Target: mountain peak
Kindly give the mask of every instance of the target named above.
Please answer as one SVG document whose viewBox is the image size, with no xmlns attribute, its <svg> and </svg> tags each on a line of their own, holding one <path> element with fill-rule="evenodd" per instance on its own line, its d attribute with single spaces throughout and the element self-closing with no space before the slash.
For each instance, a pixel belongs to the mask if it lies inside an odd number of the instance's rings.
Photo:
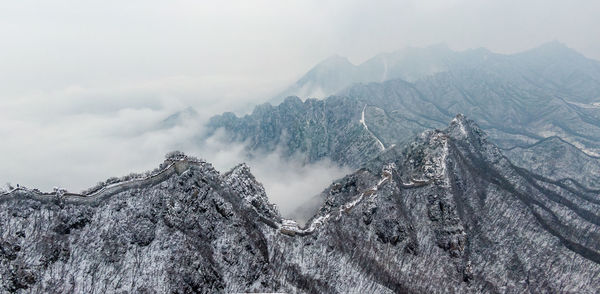
<svg viewBox="0 0 600 294">
<path fill-rule="evenodd" d="M 538 48 L 550 49 L 561 50 L 570 49 L 566 44 L 561 42 L 557 40 L 554 40 L 544 43 L 537 47 Z"/>
<path fill-rule="evenodd" d="M 538 56 L 557 56 L 572 55 L 583 56 L 579 52 L 569 47 L 564 43 L 555 40 L 543 44 L 523 52 L 523 53 L 528 54 L 532 54 Z"/>
<path fill-rule="evenodd" d="M 340 74 L 355 67 L 347 58 L 336 54 L 329 57 L 320 62 L 309 71 L 299 82 L 306 78 L 311 76 L 316 77 L 324 78 L 327 76 L 320 76 L 322 75 L 326 75 L 334 73 Z"/>
<path fill-rule="evenodd" d="M 353 65 L 349 60 L 348 58 L 337 54 L 335 54 L 328 57 L 319 63 L 317 66 L 322 65 Z"/>
<path fill-rule="evenodd" d="M 465 138 L 468 136 L 471 124 L 475 124 L 475 123 L 467 118 L 464 114 L 460 113 L 459 113 L 452 119 L 447 129 L 448 134 L 451 135 L 456 138 Z"/>
<path fill-rule="evenodd" d="M 452 119 L 449 125 L 445 131 L 449 136 L 455 139 L 465 139 L 467 138 L 472 139 L 476 139 L 478 142 L 486 139 L 487 135 L 479 126 L 476 122 L 470 119 L 462 113 L 459 113 Z"/>
<path fill-rule="evenodd" d="M 284 101 L 279 105 L 290 104 L 294 105 L 297 104 L 301 104 L 303 103 L 301 99 L 297 96 L 289 96 L 284 99 Z"/>
<path fill-rule="evenodd" d="M 240 163 L 231 169 L 231 170 L 224 174 L 224 178 L 225 177 L 232 174 L 238 174 L 251 175 L 250 167 L 245 163 Z"/>
<path fill-rule="evenodd" d="M 239 197 L 244 200 L 243 202 L 249 207 L 253 209 L 267 221 L 280 221 L 281 217 L 275 204 L 270 203 L 262 184 L 258 182 L 252 173 L 249 166 L 245 163 L 240 163 L 222 176 L 221 178 L 226 187 Z"/>
<path fill-rule="evenodd" d="M 161 121 L 159 125 L 160 128 L 171 128 L 183 124 L 187 120 L 192 120 L 198 118 L 199 114 L 193 107 L 189 106 L 185 108 L 170 115 Z"/>
</svg>

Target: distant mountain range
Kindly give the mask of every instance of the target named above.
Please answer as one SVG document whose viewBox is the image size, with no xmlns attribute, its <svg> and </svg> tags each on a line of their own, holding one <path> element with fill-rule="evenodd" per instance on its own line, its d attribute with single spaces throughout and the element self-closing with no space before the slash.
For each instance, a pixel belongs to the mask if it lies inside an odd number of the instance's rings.
<svg viewBox="0 0 600 294">
<path fill-rule="evenodd" d="M 212 118 L 208 125 L 208 135 L 218 129 L 225 129 L 230 135 L 231 140 L 248 142 L 248 151 L 270 151 L 282 146 L 289 154 L 304 153 L 308 162 L 328 157 L 342 165 L 357 167 L 391 145 L 404 145 L 423 130 L 441 128 L 457 113 L 463 113 L 478 122 L 493 142 L 506 149 L 533 144 L 546 138 L 556 136 L 590 156 L 598 156 L 600 149 L 600 62 L 587 58 L 559 43 L 553 42 L 522 53 L 507 55 L 496 54 L 483 49 L 455 52 L 440 46 L 418 49 L 411 49 L 377 56 L 364 64 L 376 64 L 376 60 L 396 60 L 393 72 L 402 73 L 424 68 L 413 64 L 437 64 L 435 73 L 418 70 L 419 74 L 412 75 L 411 82 L 399 79 L 376 83 L 355 83 L 339 90 L 346 82 L 334 82 L 336 94 L 324 99 L 303 99 L 288 97 L 277 107 L 268 103 L 257 107 L 253 113 L 242 117 L 229 113 Z M 345 65 L 338 72 L 333 65 L 340 63 L 337 57 L 335 62 L 325 61 L 327 72 L 319 64 L 297 83 L 313 79 L 327 83 L 328 79 L 319 77 L 329 72 L 336 77 L 336 81 L 346 80 Z M 365 74 L 373 71 L 352 69 L 376 80 L 381 79 L 381 74 Z M 530 164 L 513 153 L 506 153 L 522 165 Z M 555 176 L 572 172 L 553 171 Z"/>
<path fill-rule="evenodd" d="M 355 83 L 383 82 L 398 79 L 413 82 L 443 72 L 453 72 L 478 69 L 496 73 L 501 79 L 521 82 L 525 81 L 532 87 L 540 87 L 574 97 L 577 102 L 588 103 L 600 99 L 600 63 L 585 57 L 561 43 L 554 41 L 521 53 L 509 55 L 493 53 L 484 48 L 455 52 L 443 44 L 422 48 L 408 48 L 390 53 L 382 53 L 358 65 L 354 65 L 346 58 L 335 55 L 318 64 L 287 89 L 273 99 L 271 103 L 277 104 L 290 95 L 304 98 L 325 98 Z"/>
<path fill-rule="evenodd" d="M 437 45 L 425 48 L 408 48 L 391 53 L 380 54 L 359 65 L 352 64 L 347 58 L 335 55 L 323 61 L 315 66 L 294 84 L 273 99 L 271 103 L 278 104 L 284 98 L 290 96 L 296 96 L 304 98 L 323 98 L 332 95 L 354 83 L 382 82 L 394 79 L 401 79 L 409 81 L 414 81 L 425 76 L 440 72 L 447 71 L 460 53 L 454 52 L 444 45 Z"/>
</svg>

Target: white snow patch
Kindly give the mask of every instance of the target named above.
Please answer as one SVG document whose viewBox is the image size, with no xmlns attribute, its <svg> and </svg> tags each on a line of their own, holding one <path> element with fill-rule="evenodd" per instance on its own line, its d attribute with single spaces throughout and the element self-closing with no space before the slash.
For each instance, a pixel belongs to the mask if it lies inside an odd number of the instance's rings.
<svg viewBox="0 0 600 294">
<path fill-rule="evenodd" d="M 365 122 L 365 111 L 367 106 L 366 103 L 362 111 L 361 116 L 360 122 L 364 127 L 367 131 L 368 129 L 368 127 Z"/>
<path fill-rule="evenodd" d="M 364 105 L 361 115 L 361 119 L 359 121 L 364 127 L 367 132 L 369 132 L 369 134 L 375 138 L 381 150 L 385 150 L 385 146 L 384 145 L 379 138 L 372 133 L 369 129 L 366 123 L 365 118 L 365 111 L 367 106 L 365 103 L 365 107 Z"/>
<path fill-rule="evenodd" d="M 581 107 L 581 108 L 592 109 L 600 108 L 600 102 L 593 102 L 589 104 L 581 103 L 565 100 L 567 103 Z"/>
<path fill-rule="evenodd" d="M 458 124 L 460 130 L 462 134 L 466 136 L 467 134 L 465 127 L 462 123 L 462 121 L 458 120 L 456 117 L 452 119 L 451 123 L 455 123 Z"/>
</svg>

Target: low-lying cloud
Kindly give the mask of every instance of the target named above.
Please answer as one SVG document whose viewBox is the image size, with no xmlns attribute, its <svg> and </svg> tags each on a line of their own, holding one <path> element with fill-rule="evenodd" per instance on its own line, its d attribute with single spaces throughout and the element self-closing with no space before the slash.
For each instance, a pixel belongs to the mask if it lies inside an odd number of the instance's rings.
<svg viewBox="0 0 600 294">
<path fill-rule="evenodd" d="M 335 180 L 349 174 L 352 170 L 347 167 L 341 167 L 327 158 L 316 162 L 306 163 L 305 158 L 301 153 L 293 156 L 285 156 L 283 150 L 279 149 L 269 153 L 259 153 L 253 152 L 251 156 L 247 156 L 245 144 L 241 143 L 233 144 L 229 143 L 224 132 L 219 131 L 209 138 L 200 150 L 195 152 L 192 149 L 190 153 L 196 153 L 207 159 L 219 170 L 223 172 L 230 169 L 241 161 L 245 162 L 250 166 L 252 174 L 262 183 L 270 200 L 277 205 L 283 216 L 297 218 L 301 223 L 311 216 L 311 210 L 321 199 L 315 197 L 326 188 Z"/>
<path fill-rule="evenodd" d="M 209 77 L 172 77 L 136 83 L 109 84 L 92 87 L 72 86 L 56 91 L 33 91 L 14 96 L 0 96 L 0 181 L 48 190 L 57 185 L 72 191 L 81 190 L 109 177 L 154 168 L 163 158 L 165 153 L 183 147 L 201 132 L 203 123 L 214 114 L 232 110 L 241 113 L 248 110 L 251 104 L 261 100 L 260 86 L 255 93 L 249 92 L 245 98 L 228 96 L 227 84 L 236 87 L 236 83 L 248 83 L 235 78 L 219 80 Z M 194 107 L 198 113 L 197 117 L 172 128 L 160 128 L 163 119 L 189 106 Z"/>
<path fill-rule="evenodd" d="M 161 87 L 111 90 L 117 97 L 126 96 L 138 97 L 149 95 L 147 100 L 128 99 L 124 100 L 105 98 L 111 89 L 101 90 L 79 88 L 68 89 L 52 96 L 52 101 L 42 99 L 37 101 L 36 107 L 29 108 L 32 97 L 0 102 L 1 125 L 0 130 L 2 161 L 0 171 L 0 181 L 48 191 L 57 186 L 77 193 L 111 177 L 154 169 L 163 160 L 166 153 L 177 149 L 210 162 L 222 173 L 242 162 L 246 162 L 251 168 L 252 172 L 263 185 L 271 201 L 276 204 L 284 216 L 295 216 L 295 209 L 304 204 L 324 189 L 335 179 L 341 177 L 351 171 L 326 160 L 305 165 L 301 154 L 291 158 L 282 156 L 282 152 L 258 153 L 248 158 L 244 143 L 229 144 L 221 131 L 206 140 L 200 140 L 204 124 L 213 114 L 237 108 L 231 104 L 232 100 L 216 101 L 209 103 L 210 107 L 195 107 L 198 116 L 183 116 L 175 125 L 165 124 L 164 120 L 173 114 L 186 108 L 187 101 L 160 96 Z M 79 99 L 88 99 L 86 104 Z M 103 107 L 88 106 L 98 104 Z"/>
</svg>

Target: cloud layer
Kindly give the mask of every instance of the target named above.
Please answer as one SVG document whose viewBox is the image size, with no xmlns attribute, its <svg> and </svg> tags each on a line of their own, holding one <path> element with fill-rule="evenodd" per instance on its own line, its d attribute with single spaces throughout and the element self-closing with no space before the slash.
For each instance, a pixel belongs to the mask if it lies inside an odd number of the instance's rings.
<svg viewBox="0 0 600 294">
<path fill-rule="evenodd" d="M 299 218 L 300 221 L 304 221 L 311 216 L 311 212 L 297 211 L 300 206 L 310 207 L 316 196 L 336 180 L 350 173 L 351 169 L 347 167 L 340 167 L 327 159 L 307 164 L 301 153 L 291 157 L 285 156 L 281 150 L 270 153 L 253 153 L 251 157 L 246 157 L 245 144 L 237 144 L 225 143 L 225 133 L 219 131 L 213 136 L 208 139 L 206 144 L 199 148 L 195 146 L 189 146 L 188 153 L 199 154 L 208 159 L 219 171 L 226 171 L 238 164 L 241 159 L 250 166 L 252 174 L 262 183 L 270 200 L 277 205 L 283 216 Z"/>
</svg>

